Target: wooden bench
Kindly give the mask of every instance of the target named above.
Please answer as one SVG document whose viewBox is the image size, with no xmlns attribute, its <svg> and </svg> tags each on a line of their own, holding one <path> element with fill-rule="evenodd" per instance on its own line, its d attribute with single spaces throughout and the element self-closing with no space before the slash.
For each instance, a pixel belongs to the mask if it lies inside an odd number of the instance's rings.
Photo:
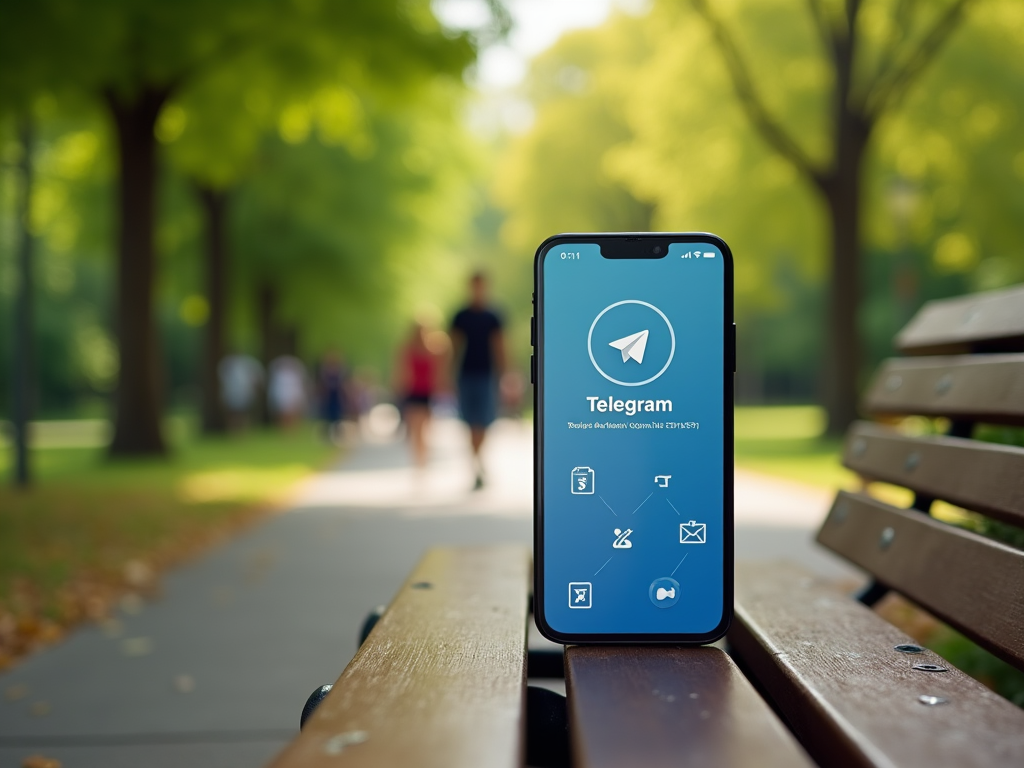
<svg viewBox="0 0 1024 768">
<path fill-rule="evenodd" d="M 1024 449 L 970 439 L 976 423 L 1024 425 L 1024 288 L 927 304 L 896 340 L 905 356 L 884 363 L 865 397 L 864 412 L 883 417 L 919 415 L 949 419 L 948 435 L 912 436 L 880 424 L 858 423 L 848 433 L 842 462 L 868 480 L 900 485 L 914 492 L 912 508 L 900 509 L 863 493 L 840 492 L 818 534 L 818 542 L 871 574 L 875 582 L 856 600 L 793 565 L 741 565 L 737 568 L 735 617 L 726 648 L 570 647 L 564 653 L 565 697 L 528 685 L 550 668 L 551 651 L 528 639 L 531 555 L 521 547 L 433 549 L 416 568 L 294 742 L 275 761 L 277 768 L 316 766 L 614 766 L 1024 766 L 1024 713 L 882 619 L 869 605 L 891 589 L 923 607 L 1018 669 L 1024 668 L 1024 551 L 930 517 L 932 503 L 939 499 L 1007 523 L 1024 527 Z"/>
</svg>

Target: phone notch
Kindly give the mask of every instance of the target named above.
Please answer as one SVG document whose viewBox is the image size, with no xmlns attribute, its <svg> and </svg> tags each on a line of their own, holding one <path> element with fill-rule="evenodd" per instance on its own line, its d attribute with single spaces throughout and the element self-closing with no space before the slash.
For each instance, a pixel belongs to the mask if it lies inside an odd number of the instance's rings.
<svg viewBox="0 0 1024 768">
<path fill-rule="evenodd" d="M 628 236 L 624 237 L 603 238 L 598 243 L 603 257 L 607 259 L 661 259 L 667 256 L 671 240 L 667 238 L 646 236 Z"/>
</svg>

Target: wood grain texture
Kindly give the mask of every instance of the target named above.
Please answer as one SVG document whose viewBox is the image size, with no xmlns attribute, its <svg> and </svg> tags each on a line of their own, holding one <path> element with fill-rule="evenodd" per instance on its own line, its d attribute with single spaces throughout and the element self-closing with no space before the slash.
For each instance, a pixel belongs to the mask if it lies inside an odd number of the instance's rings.
<svg viewBox="0 0 1024 768">
<path fill-rule="evenodd" d="M 845 442 L 843 464 L 866 478 L 901 485 L 928 496 L 945 500 L 1019 526 L 1024 526 L 1024 449 L 966 439 L 935 436 L 910 438 L 888 428 L 866 422 L 858 422 L 851 427 Z"/>
<path fill-rule="evenodd" d="M 808 752 L 820 765 L 841 768 L 848 766 L 919 766 L 929 768 L 983 768 L 1024 765 L 1024 712 L 954 668 L 931 652 L 909 655 L 894 651 L 894 645 L 914 642 L 870 610 L 793 565 L 741 564 L 736 571 L 736 618 L 729 633 L 730 647 L 759 681 Z M 914 664 L 933 663 L 949 669 L 938 673 L 915 671 Z M 918 700 L 921 695 L 945 698 L 947 703 L 929 707 Z"/>
<path fill-rule="evenodd" d="M 818 542 L 875 575 L 878 580 L 908 597 L 1018 668 L 1024 668 L 1024 552 L 938 521 L 920 512 L 898 509 L 866 496 L 841 492 L 818 533 Z"/>
<path fill-rule="evenodd" d="M 1024 424 L 1024 354 L 896 358 L 887 360 L 876 375 L 864 401 L 865 408 L 869 413 L 898 415 L 917 414 L 995 423 Z"/>
<path fill-rule="evenodd" d="M 690 765 L 710 768 L 755 765 L 764 768 L 795 768 L 812 765 L 788 731 L 724 652 L 717 648 L 620 647 L 571 647 L 566 650 L 566 676 L 574 760 L 577 768 L 664 768 Z"/>
<path fill-rule="evenodd" d="M 1024 285 L 1006 289 L 956 298 L 931 301 L 925 304 L 896 338 L 897 347 L 906 354 L 945 354 L 975 351 L 1024 351 Z"/>
<path fill-rule="evenodd" d="M 276 768 L 431 766 L 450 768 L 520 767 L 523 757 L 527 606 L 530 577 L 530 557 L 525 547 L 513 546 L 432 550 L 424 557 L 299 736 L 272 764 Z"/>
</svg>

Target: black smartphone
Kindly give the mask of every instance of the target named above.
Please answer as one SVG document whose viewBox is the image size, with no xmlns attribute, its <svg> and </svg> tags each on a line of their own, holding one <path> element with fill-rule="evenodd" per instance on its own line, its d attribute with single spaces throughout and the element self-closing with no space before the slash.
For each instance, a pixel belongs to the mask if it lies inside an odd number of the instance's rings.
<svg viewBox="0 0 1024 768">
<path fill-rule="evenodd" d="M 731 620 L 733 597 L 733 383 L 735 364 L 732 254 L 723 239 L 706 233 L 561 234 L 544 241 L 536 252 L 533 339 L 535 474 L 535 620 L 545 637 L 560 643 L 709 643 L 724 635 Z"/>
</svg>

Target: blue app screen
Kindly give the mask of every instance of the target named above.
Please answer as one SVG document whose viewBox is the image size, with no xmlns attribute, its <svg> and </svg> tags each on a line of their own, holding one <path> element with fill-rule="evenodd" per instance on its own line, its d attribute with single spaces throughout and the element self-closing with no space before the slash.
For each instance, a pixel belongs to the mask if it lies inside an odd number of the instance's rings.
<svg viewBox="0 0 1024 768">
<path fill-rule="evenodd" d="M 542 495 L 544 615 L 554 631 L 577 634 L 701 634 L 713 631 L 723 621 L 724 517 L 724 259 L 713 243 L 673 243 L 663 259 L 605 259 L 597 244 L 557 245 L 544 256 L 542 333 L 543 439 Z"/>
</svg>

